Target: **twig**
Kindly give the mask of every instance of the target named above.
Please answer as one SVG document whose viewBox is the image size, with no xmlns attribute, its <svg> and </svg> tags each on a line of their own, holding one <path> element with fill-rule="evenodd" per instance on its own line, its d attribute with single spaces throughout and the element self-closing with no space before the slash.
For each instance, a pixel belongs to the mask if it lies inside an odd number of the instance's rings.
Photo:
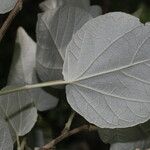
<svg viewBox="0 0 150 150">
<path fill-rule="evenodd" d="M 84 125 L 80 127 L 79 127 L 64 133 L 65 134 L 62 134 L 53 140 L 52 141 L 41 148 L 39 149 L 42 150 L 52 150 L 55 146 L 57 144 L 63 140 L 69 137 L 82 131 L 87 131 L 91 132 L 92 131 L 96 131 L 97 129 L 97 127 L 93 125 Z"/>
<path fill-rule="evenodd" d="M 2 39 L 5 34 L 11 23 L 15 17 L 19 12 L 22 8 L 22 2 L 23 4 L 22 0 L 18 0 L 15 6 L 8 16 L 7 18 L 0 29 L 0 43 Z"/>
<path fill-rule="evenodd" d="M 75 112 L 73 111 L 70 116 L 66 124 L 65 123 L 65 128 L 63 129 L 62 134 L 64 134 L 64 133 L 69 131 L 73 120 L 75 115 Z"/>
</svg>

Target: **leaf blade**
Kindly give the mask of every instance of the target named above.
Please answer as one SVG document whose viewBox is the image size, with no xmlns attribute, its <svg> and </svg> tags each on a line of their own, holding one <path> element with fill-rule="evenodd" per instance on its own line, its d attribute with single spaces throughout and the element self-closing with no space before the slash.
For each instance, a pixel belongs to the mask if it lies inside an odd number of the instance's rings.
<svg viewBox="0 0 150 150">
<path fill-rule="evenodd" d="M 89 14 L 85 11 L 81 9 L 76 7 L 64 6 L 65 7 L 61 7 L 58 11 L 53 13 L 53 14 L 49 11 L 45 12 L 42 16 L 39 16 L 39 20 L 37 26 L 37 41 L 38 39 L 37 45 L 38 43 L 37 50 L 37 71 L 42 81 L 53 80 L 59 80 L 63 78 L 62 74 L 61 73 L 63 65 L 63 62 L 65 57 L 66 47 L 70 41 L 73 35 L 77 30 L 81 28 L 82 25 L 90 19 L 92 18 L 90 14 Z"/>
<path fill-rule="evenodd" d="M 67 48 L 66 58 L 63 69 L 63 74 L 66 81 L 71 82 L 67 87 L 67 93 L 68 101 L 72 107 L 91 123 L 103 128 L 121 128 L 133 126 L 146 121 L 150 118 L 149 113 L 150 113 L 148 107 L 150 104 L 148 91 L 150 90 L 149 79 L 150 67 L 145 65 L 146 62 L 149 66 L 150 57 L 149 48 L 148 50 L 150 27 L 148 24 L 144 25 L 135 17 L 122 13 L 115 12 L 117 13 L 109 13 L 91 20 L 86 23 L 75 35 Z M 78 46 L 73 45 L 74 41 L 78 42 Z M 83 37 L 82 42 L 78 36 Z M 77 96 L 76 100 L 70 97 L 76 97 Z M 75 52 L 78 48 L 78 53 Z M 74 50 L 71 49 L 75 46 Z"/>
</svg>

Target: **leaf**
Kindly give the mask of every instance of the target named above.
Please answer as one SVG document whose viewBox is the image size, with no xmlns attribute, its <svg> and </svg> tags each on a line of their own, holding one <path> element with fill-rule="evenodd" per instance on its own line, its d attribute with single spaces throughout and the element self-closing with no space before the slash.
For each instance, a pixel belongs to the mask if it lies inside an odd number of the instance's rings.
<svg viewBox="0 0 150 150">
<path fill-rule="evenodd" d="M 58 9 L 59 8 L 63 5 L 63 0 L 46 0 L 42 2 L 42 4 L 41 2 L 39 6 L 43 12 L 44 11 L 53 10 L 53 11 Z"/>
<path fill-rule="evenodd" d="M 90 1 L 88 0 L 46 0 L 41 3 L 40 4 L 40 8 L 44 11 L 46 11 L 50 9 L 51 10 L 56 10 L 62 6 L 70 5 L 71 6 L 78 7 L 86 9 L 90 6 Z"/>
<path fill-rule="evenodd" d="M 28 91 L 24 91 L 15 93 L 12 94 L 4 95 L 0 97 L 0 112 L 1 116 L 5 119 L 12 129 L 15 135 L 18 136 L 22 136 L 26 134 L 31 130 L 35 123 L 37 119 L 37 111 L 31 98 L 31 93 Z M 2 90 L 6 90 L 13 87 L 11 87 L 11 86 L 8 86 Z"/>
<path fill-rule="evenodd" d="M 110 143 L 108 144 L 119 142 L 126 143 L 124 142 L 129 142 L 137 140 L 142 140 L 144 138 L 148 137 L 147 133 L 145 133 L 139 125 L 137 126 L 128 128 L 120 129 L 109 129 L 101 128 L 98 130 L 100 138 L 102 139 L 104 143 Z"/>
<path fill-rule="evenodd" d="M 3 14 L 13 9 L 17 1 L 18 0 L 0 0 L 0 14 Z"/>
<path fill-rule="evenodd" d="M 0 149 L 3 150 L 12 150 L 13 148 L 13 142 L 11 138 L 10 132 L 8 128 L 7 124 L 1 117 L 0 122 L 0 136 L 1 134 L 0 139 Z"/>
<path fill-rule="evenodd" d="M 65 6 L 66 7 L 61 7 L 55 14 L 50 11 L 45 12 L 44 14 L 39 16 L 37 26 L 37 71 L 40 78 L 43 81 L 55 80 L 59 80 L 63 78 L 62 74 L 62 70 L 66 49 L 66 48 L 72 37 L 75 32 L 82 27 L 82 25 L 92 18 L 90 14 L 89 14 L 85 11 L 80 9 L 80 8 Z"/>
<path fill-rule="evenodd" d="M 130 127 L 145 122 L 150 119 L 150 97 L 149 93 L 150 89 L 150 63 L 150 53 L 149 49 L 150 43 L 149 39 L 150 27 L 148 24 L 144 25 L 136 17 L 120 12 L 116 12 L 112 13 L 109 13 L 88 21 L 73 37 L 73 38 L 67 47 L 65 60 L 63 70 L 64 80 L 70 84 L 66 88 L 68 101 L 72 108 L 90 122 L 102 128 L 121 128 Z"/>
<path fill-rule="evenodd" d="M 7 84 L 9 85 L 20 84 L 29 84 L 33 83 L 33 79 L 36 77 L 33 77 L 34 71 L 35 64 L 36 48 L 36 44 L 27 34 L 24 30 L 24 29 L 20 27 L 17 32 L 16 45 L 14 52 L 12 63 L 10 70 Z"/>
<path fill-rule="evenodd" d="M 148 139 L 145 139 L 137 141 L 125 143 L 116 143 L 111 145 L 110 150 L 133 150 L 138 149 L 145 150 L 150 147 L 150 138 L 146 138 Z"/>
<path fill-rule="evenodd" d="M 8 79 L 8 85 L 21 85 L 36 83 L 38 82 L 35 69 L 36 65 L 36 44 L 27 34 L 24 30 L 23 28 L 19 28 L 17 33 L 16 48 L 14 54 L 13 60 L 10 72 Z M 31 91 L 31 97 L 28 97 L 35 103 L 36 107 L 39 111 L 44 111 L 52 108 L 56 106 L 58 102 L 58 99 L 48 93 L 41 88 L 37 89 L 35 89 Z"/>
<path fill-rule="evenodd" d="M 102 15 L 102 8 L 101 7 L 97 5 L 92 5 L 94 6 L 89 7 L 89 12 L 93 17 L 94 18 L 98 16 Z"/>
</svg>

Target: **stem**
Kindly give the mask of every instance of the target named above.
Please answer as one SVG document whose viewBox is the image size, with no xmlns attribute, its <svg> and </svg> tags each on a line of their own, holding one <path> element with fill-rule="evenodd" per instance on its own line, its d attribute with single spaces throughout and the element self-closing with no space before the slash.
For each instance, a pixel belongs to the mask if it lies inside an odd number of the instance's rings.
<svg viewBox="0 0 150 150">
<path fill-rule="evenodd" d="M 0 43 L 2 39 L 5 34 L 11 23 L 15 17 L 19 12 L 22 8 L 22 2 L 23 4 L 22 0 L 18 0 L 15 6 L 8 16 L 6 20 L 3 24 L 1 28 L 0 29 Z"/>
<path fill-rule="evenodd" d="M 22 141 L 20 146 L 21 148 L 21 150 L 25 150 L 26 144 L 27 144 L 26 137 L 24 137 Z"/>
<path fill-rule="evenodd" d="M 21 150 L 21 146 L 19 136 L 17 136 L 17 150 Z"/>
<path fill-rule="evenodd" d="M 63 140 L 69 137 L 82 131 L 87 131 L 91 132 L 92 131 L 96 131 L 97 129 L 97 127 L 93 125 L 83 125 L 83 126 L 76 128 L 63 134 L 62 134 L 47 144 L 40 149 L 41 150 L 50 150 L 54 148 L 54 146 Z"/>
<path fill-rule="evenodd" d="M 28 85 L 22 86 L 15 88 L 9 89 L 5 89 L 0 91 L 0 96 L 3 95 L 4 95 L 16 92 L 26 90 L 37 88 L 48 87 L 50 86 L 63 85 L 67 84 L 67 82 L 62 80 L 58 81 L 52 81 L 46 82 L 35 84 Z"/>
<path fill-rule="evenodd" d="M 75 112 L 73 111 L 70 116 L 66 124 L 65 123 L 65 128 L 63 129 L 62 134 L 64 134 L 64 133 L 69 131 L 73 120 L 75 116 Z"/>
</svg>

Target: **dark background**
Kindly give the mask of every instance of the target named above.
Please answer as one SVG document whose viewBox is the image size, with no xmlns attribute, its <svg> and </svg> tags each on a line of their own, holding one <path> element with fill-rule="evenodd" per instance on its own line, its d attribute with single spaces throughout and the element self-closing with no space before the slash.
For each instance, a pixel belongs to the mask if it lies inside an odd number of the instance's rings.
<svg viewBox="0 0 150 150">
<path fill-rule="evenodd" d="M 34 40 L 36 40 L 35 31 L 37 18 L 37 14 L 41 11 L 38 7 L 39 3 L 43 0 L 25 0 L 24 5 L 22 10 L 17 16 L 12 23 L 5 36 L 0 44 L 0 88 L 4 87 L 6 84 L 13 53 L 16 33 L 17 27 L 22 26 Z M 51 136 L 55 136 L 54 137 L 58 135 L 62 129 L 71 111 L 69 106 L 68 105 L 61 97 L 63 97 L 63 91 L 59 91 L 61 100 L 60 101 L 58 107 L 53 110 L 46 112 L 40 114 L 40 118 L 39 121 L 35 127 L 36 128 L 44 128 L 45 132 L 51 133 Z M 144 22 L 150 21 L 150 0 L 91 0 L 91 5 L 96 4 L 101 6 L 103 10 L 103 14 L 108 12 L 117 11 L 121 11 L 126 12 L 132 14 L 143 4 L 144 8 L 141 15 L 140 16 L 141 21 Z M 58 150 L 64 150 L 62 149 L 69 150 L 108 150 L 109 146 L 103 143 L 100 140 L 97 133 L 89 133 L 84 132 L 84 133 L 79 134 L 67 139 L 59 144 L 58 145 Z M 77 114 L 73 122 L 73 127 L 79 126 L 80 124 L 84 124 L 86 121 L 78 115 Z M 4 14 L 6 15 L 0 15 L 0 25 L 3 25 L 2 24 L 8 15 L 9 14 Z"/>
</svg>

